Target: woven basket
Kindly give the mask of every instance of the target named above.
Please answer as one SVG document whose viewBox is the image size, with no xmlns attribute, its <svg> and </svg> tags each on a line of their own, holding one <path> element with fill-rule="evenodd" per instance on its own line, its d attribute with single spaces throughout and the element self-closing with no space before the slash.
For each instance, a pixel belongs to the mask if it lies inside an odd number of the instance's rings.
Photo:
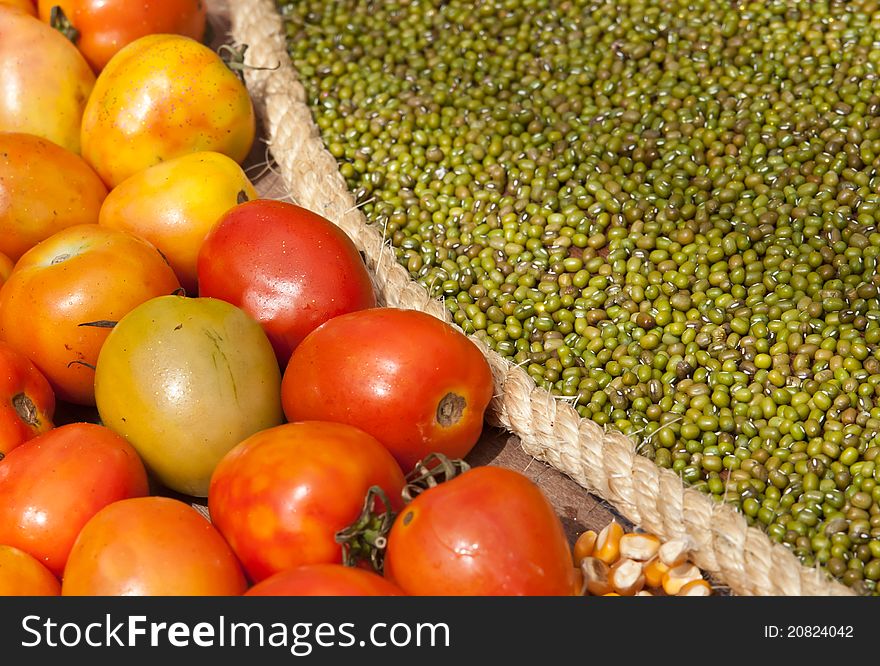
<svg viewBox="0 0 880 666">
<path fill-rule="evenodd" d="M 471 337 L 488 359 L 494 373 L 495 393 L 487 414 L 488 421 L 517 435 L 526 453 L 564 473 L 586 489 L 610 503 L 632 523 L 665 539 L 684 538 L 691 544 L 694 563 L 739 595 L 852 595 L 852 591 L 817 569 L 805 568 L 785 546 L 774 544 L 760 528 L 750 527 L 739 512 L 694 489 L 687 488 L 676 473 L 661 468 L 637 453 L 635 441 L 580 417 L 574 408 L 537 386 L 523 369 L 515 366 L 475 338 Z M 451 323 L 450 314 L 440 301 L 431 298 L 396 261 L 379 231 L 367 225 L 331 154 L 326 150 L 287 52 L 282 20 L 272 0 L 230 0 L 229 12 L 234 42 L 248 45 L 246 64 L 259 68 L 246 70 L 246 81 L 267 134 L 269 148 L 291 197 L 300 205 L 324 215 L 346 231 L 365 255 L 382 302 L 388 306 L 421 310 Z"/>
</svg>

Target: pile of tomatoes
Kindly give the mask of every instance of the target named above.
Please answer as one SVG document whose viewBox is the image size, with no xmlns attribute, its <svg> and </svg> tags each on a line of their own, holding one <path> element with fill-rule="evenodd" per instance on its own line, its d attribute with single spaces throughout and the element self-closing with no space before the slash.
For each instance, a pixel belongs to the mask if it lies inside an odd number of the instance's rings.
<svg viewBox="0 0 880 666">
<path fill-rule="evenodd" d="M 128 0 L 0 0 L 0 451 L 0 594 L 136 595 L 349 594 L 573 594 L 577 582 L 572 556 L 559 519 L 538 487 L 514 470 L 457 464 L 478 441 L 494 383 L 486 358 L 459 330 L 426 314 L 379 306 L 370 274 L 352 240 L 326 218 L 291 203 L 259 198 L 241 165 L 255 141 L 255 115 L 246 87 L 220 56 L 202 43 L 207 18 L 201 0 L 132 3 Z M 57 402 L 93 410 L 97 418 L 55 425 Z M 206 503 L 210 520 L 193 506 Z"/>
</svg>

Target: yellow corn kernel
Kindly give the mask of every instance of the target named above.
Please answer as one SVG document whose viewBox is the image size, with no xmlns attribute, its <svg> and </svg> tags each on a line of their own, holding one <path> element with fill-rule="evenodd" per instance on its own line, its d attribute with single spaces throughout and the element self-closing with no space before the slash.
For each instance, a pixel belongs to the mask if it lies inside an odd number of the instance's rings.
<svg viewBox="0 0 880 666">
<path fill-rule="evenodd" d="M 578 537 L 574 545 L 573 552 L 574 565 L 579 566 L 581 561 L 585 558 L 593 555 L 598 534 L 592 530 L 587 530 Z"/>
<path fill-rule="evenodd" d="M 688 554 L 688 550 L 687 543 L 681 539 L 675 539 L 666 542 L 661 545 L 658 550 L 658 555 L 661 561 L 667 566 L 671 568 L 682 564 L 687 560 Z"/>
<path fill-rule="evenodd" d="M 660 539 L 651 534 L 637 533 L 624 534 L 620 539 L 619 546 L 620 557 L 641 562 L 645 562 L 653 558 L 657 553 L 661 545 Z"/>
<path fill-rule="evenodd" d="M 585 588 L 588 594 L 599 596 L 611 591 L 611 586 L 608 580 L 609 568 L 604 562 L 594 557 L 585 557 L 581 563 L 581 569 Z"/>
<path fill-rule="evenodd" d="M 608 579 L 613 589 L 622 596 L 631 596 L 642 589 L 645 583 L 645 577 L 643 571 L 643 564 L 637 561 L 628 559 L 620 559 L 610 570 Z"/>
<path fill-rule="evenodd" d="M 646 585 L 651 588 L 658 589 L 662 587 L 663 576 L 668 572 L 669 567 L 659 560 L 659 558 L 655 557 L 646 564 L 644 568 L 644 572 L 646 579 Z"/>
<path fill-rule="evenodd" d="M 673 596 L 678 594 L 682 587 L 688 583 L 701 579 L 702 575 L 698 567 L 691 563 L 685 562 L 669 569 L 663 577 L 663 589 L 668 595 Z"/>
<path fill-rule="evenodd" d="M 613 564 L 619 558 L 620 552 L 619 548 L 621 538 L 624 534 L 622 526 L 614 520 L 613 520 L 601 530 L 597 538 L 594 551 L 593 556 L 599 559 L 609 565 Z"/>
<path fill-rule="evenodd" d="M 712 588 L 708 581 L 702 578 L 697 580 L 693 580 L 683 585 L 678 591 L 677 596 L 712 596 Z"/>
</svg>

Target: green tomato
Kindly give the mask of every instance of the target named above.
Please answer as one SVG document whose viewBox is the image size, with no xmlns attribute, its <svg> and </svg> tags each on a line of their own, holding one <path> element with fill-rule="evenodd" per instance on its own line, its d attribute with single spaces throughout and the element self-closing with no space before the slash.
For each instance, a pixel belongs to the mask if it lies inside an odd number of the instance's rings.
<svg viewBox="0 0 880 666">
<path fill-rule="evenodd" d="M 280 393 L 281 374 L 272 346 L 259 324 L 239 308 L 217 298 L 191 298 L 173 295 L 154 298 L 133 309 L 117 323 L 103 345 L 96 364 L 95 383 L 96 403 L 102 422 L 126 438 L 138 452 L 156 479 L 173 491 L 206 498 L 212 472 L 223 455 L 246 438 L 263 429 L 283 423 Z"/>
</svg>

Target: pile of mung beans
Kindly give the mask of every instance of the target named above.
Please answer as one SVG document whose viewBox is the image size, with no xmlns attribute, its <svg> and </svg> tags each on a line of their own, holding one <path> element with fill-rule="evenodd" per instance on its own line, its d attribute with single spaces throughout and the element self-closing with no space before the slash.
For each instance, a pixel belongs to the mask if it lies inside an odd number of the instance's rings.
<svg viewBox="0 0 880 666">
<path fill-rule="evenodd" d="M 382 231 L 397 259 L 432 295 L 443 299 L 458 325 L 528 372 L 538 385 L 572 404 L 582 416 L 634 437 L 641 453 L 692 485 L 733 506 L 796 554 L 805 566 L 819 566 L 861 594 L 880 594 L 880 278 L 880 4 L 875 0 L 340 0 L 279 0 L 293 63 L 301 77 L 322 136 L 370 223 Z"/>
</svg>

